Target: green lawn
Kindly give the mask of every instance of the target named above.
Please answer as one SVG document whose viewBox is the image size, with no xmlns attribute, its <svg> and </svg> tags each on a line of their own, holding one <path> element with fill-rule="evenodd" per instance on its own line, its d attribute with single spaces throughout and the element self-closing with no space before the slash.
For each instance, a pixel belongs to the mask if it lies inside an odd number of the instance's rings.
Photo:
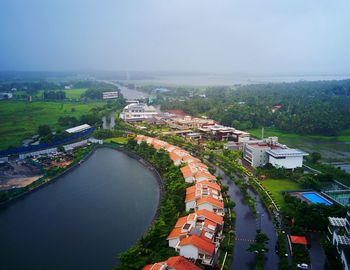
<svg viewBox="0 0 350 270">
<path fill-rule="evenodd" d="M 80 99 L 81 95 L 88 89 L 85 88 L 74 88 L 76 89 L 71 89 L 63 90 L 66 94 L 66 98 L 69 99 Z M 43 99 L 43 90 L 39 90 L 36 94 L 32 96 L 35 99 Z M 17 91 L 15 95 L 16 97 L 20 97 L 22 95 L 26 95 L 28 94 L 24 91 Z M 57 91 L 59 90 L 55 90 L 53 91 Z"/>
<path fill-rule="evenodd" d="M 300 185 L 296 182 L 291 180 L 273 179 L 264 179 L 266 180 L 261 180 L 260 182 L 267 190 L 271 192 L 273 199 L 277 202 L 279 206 L 283 206 L 284 202 L 284 197 L 283 199 L 282 192 L 285 191 L 294 190 L 298 190 L 302 189 Z"/>
<path fill-rule="evenodd" d="M 39 125 L 46 124 L 50 125 L 53 128 L 59 128 L 57 121 L 60 116 L 72 116 L 79 117 L 84 114 L 89 112 L 91 108 L 105 104 L 104 102 L 75 103 L 69 102 L 50 102 L 36 101 L 31 103 L 23 101 L 0 101 L 0 149 L 6 149 L 10 146 L 20 146 L 23 139 L 24 139 L 35 134 Z"/>
<path fill-rule="evenodd" d="M 124 145 L 127 144 L 129 139 L 124 137 L 114 137 L 116 138 L 105 139 L 104 142 L 111 143 L 115 143 Z"/>
</svg>

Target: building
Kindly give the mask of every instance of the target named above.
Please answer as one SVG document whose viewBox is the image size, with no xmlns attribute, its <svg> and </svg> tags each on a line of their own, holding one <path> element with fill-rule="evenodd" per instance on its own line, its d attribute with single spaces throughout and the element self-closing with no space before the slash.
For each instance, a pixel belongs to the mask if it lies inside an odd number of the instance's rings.
<svg viewBox="0 0 350 270">
<path fill-rule="evenodd" d="M 193 263 L 181 256 L 179 256 L 169 257 L 167 261 L 152 264 L 144 266 L 142 270 L 201 270 L 201 268 L 200 268 Z"/>
<path fill-rule="evenodd" d="M 243 156 L 244 160 L 248 162 L 252 167 L 260 167 L 264 166 L 269 163 L 278 168 L 293 169 L 300 167 L 302 167 L 303 161 L 303 157 L 309 155 L 301 150 L 295 149 L 291 149 L 286 146 L 278 143 L 278 137 L 271 137 L 261 140 L 249 141 L 245 142 L 243 146 Z"/>
<path fill-rule="evenodd" d="M 237 142 L 242 142 L 249 141 L 250 139 L 250 134 L 246 132 L 238 130 L 234 128 L 221 125 L 217 124 L 212 124 L 214 125 L 208 125 L 200 127 L 199 130 L 202 134 L 213 139 L 220 140 L 229 140 Z"/>
<path fill-rule="evenodd" d="M 278 168 L 293 169 L 297 168 L 298 167 L 302 167 L 303 163 L 303 157 L 308 155 L 308 154 L 300 150 L 296 149 L 272 149 L 267 151 L 267 153 L 269 157 L 269 163 Z"/>
<path fill-rule="evenodd" d="M 114 99 L 118 98 L 119 93 L 117 91 L 113 91 L 111 92 L 103 92 L 102 94 L 102 98 L 105 99 Z"/>
<path fill-rule="evenodd" d="M 5 99 L 12 99 L 13 95 L 12 93 L 2 92 L 0 94 L 0 100 Z"/>
<path fill-rule="evenodd" d="M 138 121 L 142 121 L 146 120 L 151 119 L 157 115 L 158 114 L 156 110 L 153 106 L 149 106 L 146 104 L 141 104 L 134 103 L 130 104 L 125 107 L 120 115 L 120 118 L 126 121 L 134 122 Z"/>
<path fill-rule="evenodd" d="M 329 228 L 328 226 L 329 234 L 329 238 L 330 242 L 335 246 L 338 253 L 341 261 L 343 265 L 343 270 L 350 270 L 350 210 L 349 208 L 346 218 L 329 217 Z"/>
<path fill-rule="evenodd" d="M 186 208 L 185 206 L 186 211 L 191 211 L 196 209 L 197 207 L 197 201 L 202 198 L 209 197 L 222 201 L 221 190 L 220 186 L 218 184 L 207 181 L 202 181 L 186 189 L 186 193 L 185 202 Z"/>
<path fill-rule="evenodd" d="M 185 180 L 185 182 L 190 183 L 196 182 L 195 181 L 195 175 L 199 172 L 208 172 L 208 167 L 204 164 L 200 162 L 193 162 L 189 163 L 180 169 Z"/>
<path fill-rule="evenodd" d="M 91 126 L 87 124 L 83 124 L 83 125 L 78 126 L 64 130 L 68 133 L 76 133 L 81 132 L 87 130 L 91 128 Z"/>
</svg>

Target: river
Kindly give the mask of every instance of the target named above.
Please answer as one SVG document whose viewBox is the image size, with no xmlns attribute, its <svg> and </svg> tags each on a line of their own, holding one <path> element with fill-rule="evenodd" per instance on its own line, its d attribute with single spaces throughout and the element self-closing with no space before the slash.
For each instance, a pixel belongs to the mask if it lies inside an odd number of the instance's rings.
<svg viewBox="0 0 350 270">
<path fill-rule="evenodd" d="M 48 185 L 0 209 L 0 269 L 109 269 L 117 264 L 116 255 L 134 244 L 148 228 L 156 212 L 159 200 L 159 188 L 156 179 L 153 174 L 140 163 L 121 152 L 107 148 L 100 148 L 86 161 L 77 168 Z"/>
</svg>

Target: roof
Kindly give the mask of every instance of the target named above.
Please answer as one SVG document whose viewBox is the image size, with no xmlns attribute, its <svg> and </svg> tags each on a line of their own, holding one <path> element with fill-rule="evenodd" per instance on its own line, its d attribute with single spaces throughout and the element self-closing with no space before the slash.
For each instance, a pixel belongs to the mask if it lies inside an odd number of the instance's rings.
<svg viewBox="0 0 350 270">
<path fill-rule="evenodd" d="M 165 263 L 163 262 L 159 262 L 161 263 L 156 263 L 147 265 L 142 268 L 142 270 L 159 270 L 166 269 L 165 267 Z"/>
<path fill-rule="evenodd" d="M 215 199 L 211 197 L 204 197 L 197 200 L 197 205 L 201 205 L 202 204 L 207 203 L 211 204 L 215 206 L 223 209 L 224 207 L 224 203 L 222 201 Z"/>
<path fill-rule="evenodd" d="M 215 245 L 195 235 L 191 235 L 191 236 L 181 239 L 178 245 L 180 246 L 191 245 L 196 247 L 202 251 L 209 255 L 213 255 L 213 254 L 215 250 Z"/>
<path fill-rule="evenodd" d="M 298 149 L 270 149 L 272 150 L 268 150 L 267 153 L 274 157 L 291 157 L 306 156 L 309 154 L 305 152 Z"/>
<path fill-rule="evenodd" d="M 204 177 L 208 178 L 209 179 L 216 180 L 216 177 L 210 173 L 209 172 L 205 172 L 201 171 L 195 174 L 195 178 Z"/>
<path fill-rule="evenodd" d="M 198 186 L 206 186 L 213 189 L 221 191 L 219 190 L 221 190 L 220 185 L 217 184 L 206 180 L 201 182 L 200 182 L 195 185 Z"/>
<path fill-rule="evenodd" d="M 187 221 L 187 216 L 183 217 L 180 217 L 175 225 L 175 229 L 177 227 L 182 227 Z"/>
<path fill-rule="evenodd" d="M 223 224 L 223 217 L 212 212 L 206 209 L 202 209 L 195 212 L 195 215 L 196 213 L 198 217 L 204 217 L 204 218 L 212 221 L 218 224 Z"/>
<path fill-rule="evenodd" d="M 182 227 L 177 227 L 173 229 L 170 233 L 167 238 L 167 240 L 179 238 L 181 234 L 182 235 L 186 235 L 187 233 L 187 231 L 182 231 Z"/>
<path fill-rule="evenodd" d="M 180 169 L 184 178 L 186 178 L 192 176 L 193 174 L 189 166 L 185 166 Z"/>
<path fill-rule="evenodd" d="M 172 161 L 181 160 L 181 157 L 175 153 L 173 152 L 170 153 L 170 158 Z"/>
<path fill-rule="evenodd" d="M 65 131 L 69 133 L 74 133 L 78 132 L 91 128 L 91 126 L 87 124 L 84 124 L 82 125 L 70 128 L 66 130 Z"/>
<path fill-rule="evenodd" d="M 291 235 L 290 237 L 292 245 L 293 244 L 298 244 L 307 245 L 307 241 L 305 236 L 295 236 Z"/>
<path fill-rule="evenodd" d="M 167 265 L 171 268 L 173 268 L 177 270 L 198 270 L 202 269 L 200 268 L 194 264 L 183 257 L 181 256 L 173 256 L 175 257 L 170 257 L 167 261 Z"/>
<path fill-rule="evenodd" d="M 328 217 L 329 221 L 332 226 L 341 227 L 345 227 L 346 225 L 347 220 L 346 218 L 332 217 Z"/>
</svg>

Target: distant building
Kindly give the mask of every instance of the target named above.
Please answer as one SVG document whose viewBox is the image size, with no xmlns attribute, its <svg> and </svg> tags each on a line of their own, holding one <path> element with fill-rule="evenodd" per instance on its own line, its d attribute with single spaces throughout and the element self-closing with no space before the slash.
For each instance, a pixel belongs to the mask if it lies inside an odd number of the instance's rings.
<svg viewBox="0 0 350 270">
<path fill-rule="evenodd" d="M 125 107 L 120 115 L 120 118 L 126 121 L 143 121 L 149 119 L 151 119 L 157 115 L 158 113 L 154 107 L 153 106 L 149 106 L 146 104 L 139 104 L 134 103 L 130 104 Z"/>
<path fill-rule="evenodd" d="M 214 139 L 221 140 L 231 140 L 237 142 L 242 142 L 250 140 L 250 134 L 246 132 L 238 130 L 232 127 L 225 126 L 217 124 L 211 124 L 213 125 L 208 125 L 200 127 L 199 130 L 202 133 L 207 135 L 207 137 L 210 137 Z"/>
<path fill-rule="evenodd" d="M 329 233 L 329 239 L 334 246 L 335 246 L 340 258 L 343 265 L 343 270 L 350 270 L 350 210 L 349 208 L 346 218 L 328 217 L 329 221 L 329 225 L 328 229 Z"/>
<path fill-rule="evenodd" d="M 175 256 L 169 258 L 165 261 L 152 264 L 144 266 L 142 270 L 201 270 L 201 268 L 197 266 L 193 263 L 181 256 Z"/>
<path fill-rule="evenodd" d="M 243 149 L 243 156 L 244 160 L 248 162 L 252 167 L 261 167 L 267 164 L 267 163 L 271 163 L 274 167 L 281 168 L 290 169 L 294 169 L 298 167 L 302 167 L 303 161 L 303 157 L 309 155 L 301 150 L 295 149 L 291 149 L 284 145 L 278 143 L 278 137 L 271 137 L 263 140 L 249 141 L 245 142 Z"/>
<path fill-rule="evenodd" d="M 12 99 L 13 95 L 12 93 L 0 92 L 0 100 L 7 99 Z"/>
<path fill-rule="evenodd" d="M 114 99 L 118 98 L 119 93 L 116 91 L 112 91 L 114 92 L 103 92 L 102 94 L 102 98 L 105 99 Z"/>
<path fill-rule="evenodd" d="M 91 126 L 87 124 L 83 124 L 83 125 L 78 126 L 64 130 L 68 133 L 75 133 L 84 131 L 91 128 Z"/>
</svg>

